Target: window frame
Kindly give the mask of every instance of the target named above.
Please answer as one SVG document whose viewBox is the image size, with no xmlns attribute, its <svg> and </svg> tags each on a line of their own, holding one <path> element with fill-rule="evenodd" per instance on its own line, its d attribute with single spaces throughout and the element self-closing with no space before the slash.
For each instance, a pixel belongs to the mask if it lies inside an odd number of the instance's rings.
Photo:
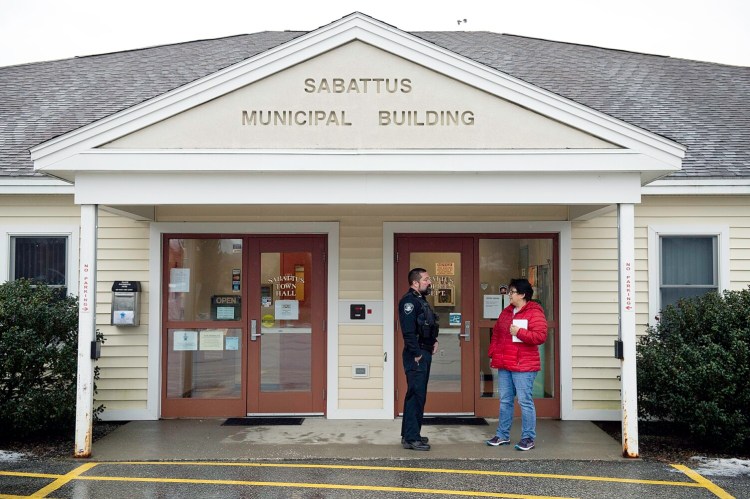
<svg viewBox="0 0 750 499">
<path fill-rule="evenodd" d="M 709 237 L 716 238 L 716 255 L 717 283 L 719 292 L 729 289 L 729 265 L 730 261 L 729 252 L 729 225 L 697 225 L 693 226 L 687 225 L 657 225 L 648 227 L 648 285 L 649 289 L 648 304 L 648 324 L 653 325 L 662 308 L 661 303 L 661 237 Z"/>
<path fill-rule="evenodd" d="M 13 265 L 11 258 L 14 253 L 12 247 L 14 237 L 38 237 L 42 238 L 66 237 L 66 286 L 68 294 L 78 295 L 79 270 L 78 266 L 79 240 L 79 226 L 35 226 L 20 228 L 7 226 L 0 228 L 0 233 L 4 235 L 0 249 L 0 257 L 3 263 L 0 267 L 0 283 L 15 279 L 11 271 Z"/>
</svg>

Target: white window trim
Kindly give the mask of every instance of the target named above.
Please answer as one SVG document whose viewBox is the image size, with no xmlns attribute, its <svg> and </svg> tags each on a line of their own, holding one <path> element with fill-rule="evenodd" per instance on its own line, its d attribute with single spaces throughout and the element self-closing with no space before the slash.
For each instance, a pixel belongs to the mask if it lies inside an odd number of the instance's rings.
<svg viewBox="0 0 750 499">
<path fill-rule="evenodd" d="M 649 225 L 648 230 L 648 288 L 649 292 L 648 301 L 648 324 L 653 326 L 655 318 L 661 310 L 660 296 L 660 237 L 665 236 L 702 236 L 717 237 L 718 291 L 729 289 L 730 282 L 729 269 L 730 260 L 729 241 L 729 225 Z"/>
<path fill-rule="evenodd" d="M 78 264 L 79 242 L 79 227 L 71 225 L 34 225 L 21 228 L 16 226 L 0 226 L 0 233 L 3 237 L 0 247 L 0 259 L 3 263 L 0 267 L 0 282 L 5 282 L 11 279 L 11 263 L 10 259 L 11 253 L 11 238 L 16 237 L 67 237 L 67 266 L 66 273 L 68 294 L 78 295 Z"/>
</svg>

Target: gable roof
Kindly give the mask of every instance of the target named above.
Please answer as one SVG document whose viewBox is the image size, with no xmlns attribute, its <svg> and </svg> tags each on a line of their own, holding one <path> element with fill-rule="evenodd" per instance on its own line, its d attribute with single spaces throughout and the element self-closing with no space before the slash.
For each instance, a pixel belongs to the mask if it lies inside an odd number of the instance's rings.
<svg viewBox="0 0 750 499">
<path fill-rule="evenodd" d="M 670 177 L 715 178 L 750 178 L 750 103 L 741 97 L 750 94 L 750 68 L 692 61 L 485 32 L 414 32 L 414 36 L 472 60 L 631 124 L 680 143 L 688 147 L 682 170 Z M 30 148 L 58 136 L 158 96 L 306 34 L 302 32 L 263 32 L 220 39 L 198 41 L 109 54 L 0 68 L 0 175 L 9 176 L 35 175 L 29 153 Z"/>
</svg>

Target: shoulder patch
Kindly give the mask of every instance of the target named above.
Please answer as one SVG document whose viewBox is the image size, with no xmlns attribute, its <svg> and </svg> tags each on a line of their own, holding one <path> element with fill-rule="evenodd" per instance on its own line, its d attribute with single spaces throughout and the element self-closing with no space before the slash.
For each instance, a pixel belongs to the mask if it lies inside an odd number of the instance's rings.
<svg viewBox="0 0 750 499">
<path fill-rule="evenodd" d="M 414 310 L 414 304 L 410 303 L 405 303 L 403 307 L 404 313 L 408 315 L 409 314 Z"/>
</svg>

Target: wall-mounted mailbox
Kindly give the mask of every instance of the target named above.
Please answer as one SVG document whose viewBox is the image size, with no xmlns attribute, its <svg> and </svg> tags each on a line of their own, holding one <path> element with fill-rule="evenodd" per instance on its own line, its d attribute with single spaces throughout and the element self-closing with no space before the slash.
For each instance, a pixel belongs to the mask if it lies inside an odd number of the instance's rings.
<svg viewBox="0 0 750 499">
<path fill-rule="evenodd" d="M 120 326 L 138 326 L 140 315 L 140 297 L 141 287 L 139 281 L 114 281 L 112 288 L 112 296 L 111 325 Z"/>
</svg>

